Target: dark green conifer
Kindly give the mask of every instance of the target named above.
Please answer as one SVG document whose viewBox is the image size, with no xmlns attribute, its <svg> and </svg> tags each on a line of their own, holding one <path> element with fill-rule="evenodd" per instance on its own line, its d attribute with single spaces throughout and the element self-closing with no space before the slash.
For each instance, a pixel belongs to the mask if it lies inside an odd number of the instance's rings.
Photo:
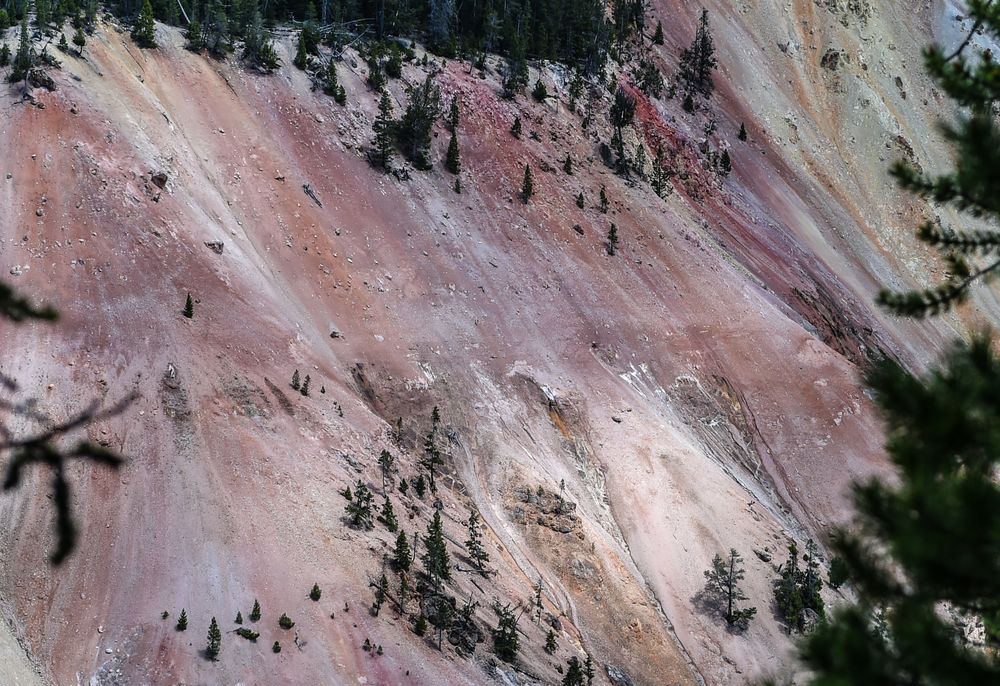
<svg viewBox="0 0 1000 686">
<path fill-rule="evenodd" d="M 585 199 L 582 190 L 578 195 L 576 201 L 577 207 L 584 210 L 585 204 Z"/>
<path fill-rule="evenodd" d="M 610 226 L 607 236 L 606 248 L 609 256 L 615 256 L 619 241 L 618 233 L 616 225 L 613 222 Z"/>
<path fill-rule="evenodd" d="M 314 583 L 314 585 L 310 591 L 309 596 L 312 601 L 317 602 L 321 599 L 322 593 L 318 583 Z"/>
<path fill-rule="evenodd" d="M 157 47 L 155 36 L 155 24 L 153 10 L 150 0 L 144 0 L 139 17 L 131 33 L 133 39 L 141 48 L 153 48 Z"/>
<path fill-rule="evenodd" d="M 526 163 L 524 170 L 521 192 L 522 201 L 527 204 L 534 193 L 533 184 L 533 178 L 530 166 Z"/>
<path fill-rule="evenodd" d="M 519 116 L 516 116 L 511 129 L 511 134 L 516 138 L 520 139 L 522 132 L 522 126 L 521 121 Z"/>
<path fill-rule="evenodd" d="M 193 318 L 194 309 L 194 305 L 192 297 L 189 292 L 186 298 L 185 305 L 183 311 L 183 316 L 190 319 Z"/>
<path fill-rule="evenodd" d="M 664 35 L 661 21 L 657 21 L 657 25 L 652 41 L 654 45 L 664 45 Z"/>
<path fill-rule="evenodd" d="M 296 53 L 293 59 L 293 65 L 300 70 L 305 71 L 308 65 L 309 59 L 306 43 L 303 31 L 300 30 L 297 43 Z"/>
<path fill-rule="evenodd" d="M 450 557 L 447 551 L 440 512 L 436 509 L 432 521 L 428 524 L 427 533 L 424 537 L 425 554 L 421 557 L 426 573 L 434 585 L 438 586 L 451 578 L 451 568 Z"/>
<path fill-rule="evenodd" d="M 176 626 L 176 631 L 184 631 L 187 629 L 188 621 L 186 611 L 183 607 L 178 619 Z"/>
<path fill-rule="evenodd" d="M 207 643 L 205 654 L 209 659 L 214 660 L 218 657 L 221 647 L 222 634 L 215 617 L 212 617 L 208 632 Z"/>
<path fill-rule="evenodd" d="M 446 168 L 453 174 L 459 174 L 461 169 L 460 153 L 456 130 L 452 129 L 446 160 Z"/>
<path fill-rule="evenodd" d="M 747 141 L 748 136 L 746 128 L 744 123 L 741 123 L 740 128 L 738 134 L 738 139 L 741 141 Z"/>
<path fill-rule="evenodd" d="M 392 559 L 393 564 L 398 570 L 405 571 L 409 571 L 412 561 L 412 553 L 405 532 L 400 530 L 397 536 Z"/>
<path fill-rule="evenodd" d="M 257 599 L 255 599 L 253 605 L 252 610 L 249 616 L 250 621 L 255 622 L 259 621 L 261 617 L 261 608 L 259 603 Z"/>
<path fill-rule="evenodd" d="M 375 136 L 373 142 L 374 157 L 378 166 L 384 169 L 389 169 L 394 152 L 393 141 L 397 124 L 392 115 L 393 109 L 391 100 L 387 92 L 383 91 L 380 98 L 379 107 L 379 113 L 373 125 L 373 129 Z"/>
</svg>

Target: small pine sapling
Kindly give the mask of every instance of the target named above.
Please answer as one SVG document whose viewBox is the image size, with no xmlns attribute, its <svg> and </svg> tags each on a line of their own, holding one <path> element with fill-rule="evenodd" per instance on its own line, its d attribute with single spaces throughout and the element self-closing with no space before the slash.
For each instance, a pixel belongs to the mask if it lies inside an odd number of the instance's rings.
<svg viewBox="0 0 1000 686">
<path fill-rule="evenodd" d="M 276 640 L 274 642 L 272 646 L 272 652 L 277 654 L 281 652 L 281 649 L 280 642 Z"/>
<path fill-rule="evenodd" d="M 309 597 L 312 601 L 317 602 L 321 599 L 322 592 L 320 588 L 316 582 L 309 593 Z"/>
<path fill-rule="evenodd" d="M 511 134 L 516 138 L 520 139 L 522 132 L 522 126 L 521 121 L 519 116 L 516 116 L 511 129 Z"/>
<path fill-rule="evenodd" d="M 608 232 L 606 248 L 609 256 L 615 256 L 619 242 L 618 231 L 616 225 L 612 223 Z"/>
<path fill-rule="evenodd" d="M 254 601 L 253 607 L 249 616 L 250 621 L 255 622 L 259 621 L 261 618 L 261 608 L 259 603 L 256 598 Z"/>
<path fill-rule="evenodd" d="M 300 390 L 301 386 L 299 370 L 295 369 L 293 373 L 291 381 L 291 387 L 295 390 Z"/>
<path fill-rule="evenodd" d="M 307 374 L 303 382 L 301 387 L 300 392 L 302 396 L 309 396 L 310 376 Z"/>
<path fill-rule="evenodd" d="M 183 607 L 178 619 L 176 626 L 176 631 L 185 631 L 188 625 L 188 621 L 186 611 Z"/>
<path fill-rule="evenodd" d="M 286 613 L 282 613 L 282 614 L 279 618 L 278 623 L 279 627 L 286 630 L 291 629 L 296 623 L 288 617 Z"/>
<path fill-rule="evenodd" d="M 186 299 L 185 305 L 183 311 L 183 316 L 190 319 L 193 318 L 194 308 L 194 303 L 191 295 L 188 292 Z"/>
<path fill-rule="evenodd" d="M 534 193 L 533 184 L 533 178 L 530 165 L 526 164 L 524 170 L 521 193 L 522 201 L 527 204 Z"/>
<path fill-rule="evenodd" d="M 208 632 L 206 649 L 205 654 L 211 660 L 216 660 L 221 649 L 221 644 L 222 634 L 215 617 L 212 617 Z"/>
<path fill-rule="evenodd" d="M 606 215 L 608 211 L 609 203 L 608 198 L 606 193 L 606 189 L 604 185 L 602 185 L 600 191 L 599 204 L 600 202 L 600 211 Z"/>
<path fill-rule="evenodd" d="M 235 624 L 241 625 L 245 622 L 244 621 L 241 611 L 238 611 L 234 621 Z"/>
</svg>

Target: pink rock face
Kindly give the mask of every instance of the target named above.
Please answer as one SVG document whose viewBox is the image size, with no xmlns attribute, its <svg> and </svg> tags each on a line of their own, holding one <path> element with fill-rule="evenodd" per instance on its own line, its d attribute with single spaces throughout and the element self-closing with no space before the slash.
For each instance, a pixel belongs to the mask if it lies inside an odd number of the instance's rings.
<svg viewBox="0 0 1000 686">
<path fill-rule="evenodd" d="M 896 191 L 884 171 L 891 160 L 909 154 L 929 168 L 948 160 L 932 122 L 943 112 L 916 66 L 931 23 L 907 4 L 873 0 L 871 13 L 842 14 L 807 3 L 708 3 L 720 56 L 707 150 L 729 149 L 734 172 L 723 178 L 705 163 L 707 113 L 685 114 L 678 100 L 651 101 L 640 93 L 629 145 L 662 146 L 675 173 L 662 200 L 643 182 L 626 182 L 601 164 L 597 143 L 610 139 L 604 92 L 586 132 L 559 92 L 558 104 L 502 100 L 495 71 L 483 78 L 450 61 L 437 82 L 461 101 L 462 194 L 442 166 L 449 136 L 438 126 L 431 170 L 401 180 L 370 168 L 364 157 L 377 107 L 360 70 L 341 65 L 348 105 L 340 108 L 291 67 L 267 78 L 184 51 L 179 31 L 160 26 L 161 48 L 143 52 L 106 24 L 87 44 L 85 61 L 67 55 L 55 92 L 4 110 L 0 140 L 0 249 L 7 282 L 62 310 L 57 325 L 1 325 L 1 366 L 58 417 L 93 400 L 142 394 L 123 416 L 90 427 L 90 434 L 129 458 L 118 473 L 80 464 L 70 470 L 81 534 L 79 551 L 58 570 L 46 565 L 52 512 L 44 473 L 1 500 L 0 606 L 24 649 L 0 635 L 0 655 L 15 654 L 6 683 L 34 683 L 34 672 L 57 683 L 451 684 L 532 678 L 558 684 L 555 664 L 592 654 L 600 683 L 624 675 L 635 684 L 729 684 L 792 669 L 790 641 L 770 613 L 770 583 L 789 541 L 819 538 L 850 515 L 846 491 L 852 479 L 885 472 L 880 423 L 859 381 L 862 365 L 884 353 L 921 367 L 962 323 L 958 318 L 916 325 L 890 319 L 871 304 L 879 286 L 927 283 L 936 267 L 910 236 L 924 209 Z M 412 633 L 418 603 L 387 601 L 376 618 L 367 609 L 396 537 L 380 524 L 365 532 L 347 526 L 341 490 L 363 479 L 383 502 L 377 455 L 388 448 L 398 461 L 389 485 L 416 478 L 433 405 L 442 411 L 438 498 L 455 571 L 450 594 L 480 602 L 475 619 L 486 642 L 461 657 L 447 635 Z M 759 617 L 741 636 L 694 604 L 712 556 L 732 547 L 747 559 L 747 591 Z M 523 614 L 520 663 L 493 665 L 491 602 L 524 604 L 540 578 L 544 589 L 541 619 Z M 694 29 L 692 9 L 660 0 L 651 7 L 669 35 L 654 57 L 668 77 Z M 388 489 L 406 534 L 425 531 L 435 501 Z M 477 575 L 463 547 L 470 510 L 482 516 L 492 576 Z M 264 608 L 256 644 L 232 634 L 237 610 L 246 618 L 256 597 Z M 218 662 L 200 656 L 213 615 L 224 633 Z M 535 194 L 527 205 L 517 198 L 526 162 L 533 170 Z M 289 387 L 295 369 L 312 380 L 308 398 Z M 603 245 L 612 221 L 621 239 L 615 257 Z M 406 106 L 403 86 L 389 83 L 397 114 Z M 541 649 L 553 625 L 560 648 L 551 657 Z M 910 96 L 904 105 L 892 78 L 904 72 Z M 829 48 L 841 54 L 836 71 L 820 65 Z M 286 66 L 295 50 L 290 39 L 276 44 Z M 182 607 L 190 620 L 186 633 L 173 629 Z M 187 292 L 194 298 L 194 318 L 181 316 Z M 607 215 L 597 208 L 602 185 L 611 201 Z M 508 133 L 516 115 L 524 125 L 519 141 Z M 407 64 L 404 78 L 423 79 L 422 68 Z M 281 612 L 296 620 L 290 631 L 276 625 Z M 393 438 L 397 417 L 403 420 L 403 445 Z M 567 153 L 574 159 L 574 175 L 561 172 Z"/>
</svg>

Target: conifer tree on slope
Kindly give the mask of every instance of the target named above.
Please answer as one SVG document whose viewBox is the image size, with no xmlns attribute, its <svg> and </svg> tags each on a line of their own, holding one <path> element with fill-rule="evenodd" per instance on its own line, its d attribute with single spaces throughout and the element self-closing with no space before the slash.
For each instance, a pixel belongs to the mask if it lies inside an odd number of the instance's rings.
<svg viewBox="0 0 1000 686">
<path fill-rule="evenodd" d="M 709 27 L 708 18 L 708 10 L 703 9 L 694 40 L 690 46 L 682 51 L 678 71 L 678 79 L 686 95 L 699 95 L 707 99 L 711 96 L 715 86 L 712 81 L 712 73 L 716 66 L 714 43 Z"/>
<path fill-rule="evenodd" d="M 141 48 L 153 48 L 157 47 L 155 36 L 155 25 L 152 5 L 149 0 L 144 0 L 138 20 L 131 33 L 132 38 Z"/>
</svg>

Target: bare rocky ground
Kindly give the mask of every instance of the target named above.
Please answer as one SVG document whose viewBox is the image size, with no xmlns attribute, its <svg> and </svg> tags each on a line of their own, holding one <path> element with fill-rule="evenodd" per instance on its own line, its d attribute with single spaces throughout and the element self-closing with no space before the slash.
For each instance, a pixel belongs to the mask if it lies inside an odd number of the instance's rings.
<svg viewBox="0 0 1000 686">
<path fill-rule="evenodd" d="M 957 316 L 930 324 L 901 324 L 870 304 L 879 285 L 925 283 L 939 268 L 910 236 L 924 211 L 895 190 L 884 169 L 902 155 L 933 169 L 945 163 L 933 121 L 945 102 L 919 74 L 919 49 L 948 18 L 939 2 L 709 2 L 721 62 L 709 149 L 729 148 L 735 172 L 723 179 L 703 165 L 706 114 L 686 115 L 675 101 L 640 101 L 636 135 L 666 142 L 677 166 L 672 195 L 661 201 L 646 184 L 624 182 L 601 163 L 598 143 L 609 140 L 605 94 L 585 132 L 555 68 L 534 69 L 560 97 L 546 104 L 500 99 L 497 75 L 449 61 L 437 81 L 462 102 L 463 194 L 440 164 L 405 181 L 374 171 L 363 158 L 377 106 L 350 54 L 340 69 L 349 104 L 341 109 L 289 65 L 270 77 L 185 52 L 178 31 L 159 27 L 160 49 L 142 52 L 115 26 L 103 23 L 81 58 L 63 55 L 57 91 L 23 104 L 18 88 L 4 86 L 0 120 L 0 260 L 13 283 L 61 307 L 59 325 L 0 329 L 3 371 L 42 395 L 46 408 L 67 413 L 91 400 L 142 393 L 124 416 L 93 427 L 93 436 L 130 458 L 119 474 L 82 466 L 73 473 L 82 549 L 58 571 L 47 567 L 51 514 L 43 473 L 0 502 L 0 593 L 13 635 L 0 634 L 3 683 L 112 684 L 337 684 L 559 683 L 555 665 L 588 651 L 604 684 L 734 684 L 788 669 L 789 640 L 770 610 L 770 581 L 789 541 L 817 536 L 846 516 L 849 481 L 883 471 L 880 424 L 858 380 L 861 364 L 884 352 L 918 368 L 966 323 L 995 320 L 996 305 L 988 292 Z M 340 490 L 362 478 L 381 491 L 375 458 L 384 447 L 399 455 L 402 476 L 413 476 L 433 405 L 439 405 L 449 441 L 439 497 L 457 571 L 453 595 L 481 601 L 476 620 L 486 639 L 469 659 L 416 636 L 390 602 L 376 619 L 366 611 L 392 535 L 347 528 Z M 747 591 L 760 613 L 748 632 L 736 636 L 692 602 L 713 555 L 732 546 L 748 560 Z M 490 601 L 526 602 L 540 577 L 546 590 L 541 624 L 521 619 L 523 654 L 516 667 L 497 662 L 489 649 Z M 691 34 L 699 3 L 658 1 L 651 10 L 669 35 L 656 57 L 669 75 Z M 462 522 L 473 507 L 483 516 L 495 575 L 485 581 L 470 571 Z M 424 531 L 433 502 L 395 493 L 393 502 L 407 532 Z M 255 597 L 265 609 L 257 645 L 230 634 L 238 609 L 246 616 Z M 226 631 L 218 663 L 199 655 L 212 615 Z M 536 195 L 527 206 L 516 198 L 525 162 L 535 170 Z M 313 379 L 308 399 L 288 388 L 294 368 Z M 618 255 L 609 258 L 602 242 L 612 221 L 622 237 Z M 560 648 L 553 657 L 542 652 L 545 630 L 556 625 Z M 398 416 L 405 422 L 403 451 L 388 436 Z M 172 630 L 182 606 L 191 620 L 186 634 Z M 399 113 L 406 102 L 402 83 L 389 85 Z M 448 134 L 440 125 L 434 155 L 443 160 Z M 194 319 L 180 316 L 187 292 L 196 299 Z M 612 202 L 607 216 L 596 207 L 601 184 Z M 276 627 L 282 611 L 298 622 L 291 632 Z M 508 134 L 515 114 L 524 122 L 521 141 Z M 366 638 L 385 647 L 382 657 L 361 650 Z M 404 78 L 422 80 L 425 69 L 409 63 Z M 567 151 L 576 161 L 573 177 L 560 170 Z M 314 581 L 324 589 L 320 603 L 306 598 Z M 562 482 L 569 508 L 552 507 Z M 278 44 L 287 66 L 292 44 Z M 750 141 L 736 140 L 743 121 Z"/>
</svg>

